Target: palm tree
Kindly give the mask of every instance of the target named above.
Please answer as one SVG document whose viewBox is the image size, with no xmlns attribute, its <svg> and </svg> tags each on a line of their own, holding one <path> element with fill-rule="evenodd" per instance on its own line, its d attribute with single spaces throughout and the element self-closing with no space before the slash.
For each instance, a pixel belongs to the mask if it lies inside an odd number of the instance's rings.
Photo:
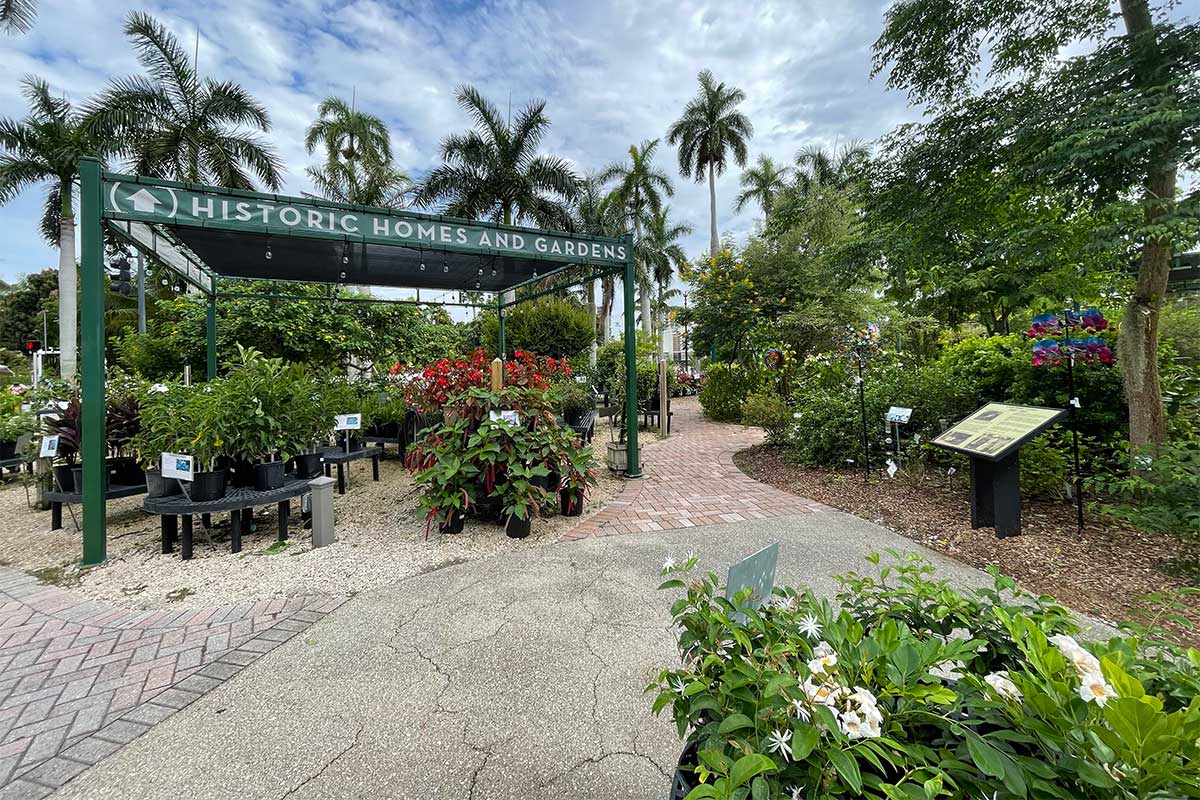
<svg viewBox="0 0 1200 800">
<path fill-rule="evenodd" d="M 687 255 L 679 241 L 692 233 L 692 226 L 685 224 L 675 224 L 669 220 L 669 207 L 665 207 L 652 215 L 648 221 L 644 237 L 638 242 L 639 260 L 647 266 L 648 276 L 656 286 L 660 305 L 676 271 L 687 263 Z M 654 332 L 661 334 L 662 326 L 660 313 L 653 313 Z"/>
<path fill-rule="evenodd" d="M 756 164 L 744 172 L 741 177 L 742 192 L 735 199 L 735 210 L 739 212 L 750 202 L 757 202 L 763 210 L 764 218 L 769 217 L 775 197 L 787 187 L 787 179 L 791 169 L 787 167 L 778 167 L 768 155 L 760 155 Z"/>
<path fill-rule="evenodd" d="M 21 121 L 0 118 L 0 205 L 11 200 L 24 189 L 35 184 L 45 184 L 46 196 L 41 224 L 42 235 L 59 249 L 58 277 L 60 373 L 66 380 L 74 380 L 77 366 L 77 267 L 75 253 L 75 220 L 73 210 L 74 185 L 77 180 L 79 159 L 85 156 L 107 158 L 114 150 L 112 140 L 88 128 L 83 115 L 64 98 L 52 96 L 48 84 L 38 77 L 23 78 L 23 93 L 30 106 L 29 114 Z"/>
<path fill-rule="evenodd" d="M 579 193 L 575 200 L 573 212 L 573 226 L 576 231 L 593 236 L 618 237 L 623 231 L 620 205 L 611 193 L 605 191 L 602 176 L 592 173 L 585 176 L 581 183 Z M 588 305 L 592 314 L 598 340 L 607 341 L 609 320 L 615 293 L 615 280 L 613 275 L 607 275 L 601 279 L 602 293 L 601 303 L 597 306 L 594 281 L 589 282 L 586 288 Z M 593 362 L 596 346 L 593 342 L 592 352 Z"/>
<path fill-rule="evenodd" d="M 403 208 L 407 203 L 407 198 L 413 190 L 413 184 L 410 178 L 390 163 L 382 164 L 337 160 L 318 167 L 307 166 L 306 172 L 320 198 L 342 203 L 385 208 Z"/>
<path fill-rule="evenodd" d="M 870 155 L 869 149 L 859 140 L 854 140 L 832 150 L 826 150 L 823 146 L 815 145 L 806 146 L 796 153 L 796 186 L 804 196 L 819 186 L 839 189 L 844 188 L 856 177 Z"/>
<path fill-rule="evenodd" d="M 0 0 L 0 28 L 9 33 L 23 33 L 30 30 L 36 17 L 37 9 L 35 0 Z"/>
<path fill-rule="evenodd" d="M 710 254 L 715 256 L 720 247 L 717 224 L 716 177 L 724 173 L 727 166 L 727 153 L 731 151 L 735 162 L 741 168 L 747 163 L 747 141 L 753 136 L 753 128 L 747 117 L 735 109 L 745 98 L 745 93 L 737 88 L 716 82 L 711 72 L 706 69 L 699 73 L 700 90 L 694 98 L 687 103 L 680 118 L 670 126 L 667 136 L 669 143 L 678 145 L 678 158 L 681 175 L 702 183 L 706 173 L 709 182 L 711 235 Z"/>
<path fill-rule="evenodd" d="M 270 120 L 265 108 L 237 84 L 200 77 L 194 64 L 172 34 L 149 15 L 135 11 L 128 16 L 125 28 L 148 74 L 117 80 L 91 105 L 89 125 L 126 141 L 132 169 L 137 173 L 197 183 L 209 183 L 236 189 L 255 189 L 251 173 L 273 191 L 282 184 L 282 166 L 272 147 L 257 134 L 270 131 Z"/>
<path fill-rule="evenodd" d="M 623 211 L 624 229 L 634 232 L 635 254 L 639 251 L 643 228 L 653 215 L 662 212 L 662 195 L 673 196 L 674 191 L 669 178 L 665 172 L 653 166 L 652 162 L 659 139 L 643 141 L 641 146 L 631 145 L 629 152 L 630 158 L 628 162 L 616 162 L 608 166 L 601 174 L 600 179 L 605 183 L 615 180 L 617 184 L 611 193 Z M 641 314 L 643 334 L 650 334 L 651 299 L 649 292 L 650 282 L 646 270 L 646 264 L 638 257 Z"/>
<path fill-rule="evenodd" d="M 431 171 L 417 191 L 416 203 L 427 206 L 440 202 L 447 214 L 472 219 L 489 219 L 507 224 L 529 222 L 541 228 L 566 229 L 571 225 L 569 202 L 578 195 L 580 181 L 568 162 L 558 157 L 537 154 L 537 149 L 549 125 L 544 101 L 530 101 L 511 122 L 504 119 L 497 108 L 472 86 L 461 86 L 455 91 L 459 104 L 474 120 L 474 129 L 445 137 L 441 145 L 442 164 Z"/>
<path fill-rule="evenodd" d="M 350 163 L 357 160 L 390 163 L 392 156 L 389 133 L 385 123 L 377 116 L 359 110 L 337 97 L 331 96 L 324 99 L 318 106 L 318 118 L 307 129 L 305 137 L 305 149 L 308 154 L 312 154 L 318 145 L 324 145 L 327 163 L 343 160 Z"/>
</svg>

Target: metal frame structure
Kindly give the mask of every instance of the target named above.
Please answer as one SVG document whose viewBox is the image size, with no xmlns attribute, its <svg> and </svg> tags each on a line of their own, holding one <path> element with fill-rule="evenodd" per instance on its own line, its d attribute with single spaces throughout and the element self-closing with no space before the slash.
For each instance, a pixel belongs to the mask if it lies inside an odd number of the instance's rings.
<svg viewBox="0 0 1200 800">
<path fill-rule="evenodd" d="M 636 376 L 635 268 L 632 236 L 613 239 L 323 201 L 108 173 L 96 159 L 80 160 L 81 284 L 81 347 L 83 564 L 102 563 L 107 553 L 106 514 L 104 491 L 105 428 L 104 235 L 106 227 L 140 252 L 153 258 L 207 298 L 207 379 L 217 377 L 217 300 L 236 294 L 220 291 L 223 277 L 406 288 L 495 292 L 499 327 L 499 350 L 505 357 L 505 311 L 520 303 L 609 275 L 624 277 L 624 339 L 627 375 Z M 627 478 L 640 477 L 636 380 L 629 380 L 626 393 Z M 442 270 L 425 271 L 426 252 L 442 260 Z M 271 262 L 273 242 L 282 249 L 280 262 Z M 440 303 L 444 305 L 483 306 L 469 303 Z M 378 302 L 429 303 L 374 299 Z"/>
</svg>

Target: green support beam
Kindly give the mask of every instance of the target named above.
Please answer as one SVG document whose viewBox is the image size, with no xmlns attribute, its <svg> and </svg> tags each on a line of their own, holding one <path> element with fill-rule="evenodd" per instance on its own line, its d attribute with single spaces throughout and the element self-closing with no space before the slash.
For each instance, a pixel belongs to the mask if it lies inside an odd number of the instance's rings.
<svg viewBox="0 0 1200 800">
<path fill-rule="evenodd" d="M 216 311 L 216 291 L 208 297 L 206 321 L 207 357 L 206 365 L 207 369 L 207 380 L 215 380 L 217 371 Z"/>
<path fill-rule="evenodd" d="M 104 329 L 104 242 L 102 228 L 103 203 L 100 161 L 85 158 L 80 161 L 81 280 L 81 328 L 82 360 L 81 369 L 82 437 L 81 455 L 83 470 L 82 505 L 82 561 L 85 566 L 103 562 L 106 557 L 106 523 L 105 472 L 106 466 Z"/>
<path fill-rule="evenodd" d="M 504 292 L 498 294 L 498 303 L 497 307 L 498 317 L 498 344 L 499 356 L 503 361 L 505 358 L 506 347 L 505 324 L 505 316 L 503 298 Z"/>
<path fill-rule="evenodd" d="M 635 305 L 636 273 L 632 235 L 626 234 L 622 238 L 626 245 L 627 258 L 625 264 L 623 285 L 624 297 L 624 335 L 626 374 L 626 420 L 627 460 L 626 477 L 633 478 L 641 477 L 638 435 L 637 350 L 637 333 Z"/>
</svg>

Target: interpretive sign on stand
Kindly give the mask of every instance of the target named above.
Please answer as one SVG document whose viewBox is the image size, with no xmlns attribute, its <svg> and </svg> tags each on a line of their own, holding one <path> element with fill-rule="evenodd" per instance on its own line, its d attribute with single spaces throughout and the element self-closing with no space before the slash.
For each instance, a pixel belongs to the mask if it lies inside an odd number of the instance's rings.
<svg viewBox="0 0 1200 800">
<path fill-rule="evenodd" d="M 988 403 L 935 438 L 932 444 L 969 455 L 971 470 L 971 522 L 973 528 L 994 527 L 998 539 L 1021 534 L 1021 506 L 1019 472 L 1019 447 L 1066 415 L 1066 410 L 1001 403 Z"/>
</svg>

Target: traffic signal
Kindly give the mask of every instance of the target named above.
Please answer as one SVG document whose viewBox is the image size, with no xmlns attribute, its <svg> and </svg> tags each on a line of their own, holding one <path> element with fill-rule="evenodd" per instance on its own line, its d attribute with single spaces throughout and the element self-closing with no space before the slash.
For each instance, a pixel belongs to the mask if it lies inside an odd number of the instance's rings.
<svg viewBox="0 0 1200 800">
<path fill-rule="evenodd" d="M 26 340 L 24 347 L 26 354 L 32 354 L 42 349 L 42 342 L 35 340 Z"/>
<path fill-rule="evenodd" d="M 128 258 L 123 254 L 117 257 L 115 264 L 117 271 L 117 275 L 112 284 L 112 290 L 116 293 L 127 296 L 132 295 L 130 266 Z"/>
</svg>

